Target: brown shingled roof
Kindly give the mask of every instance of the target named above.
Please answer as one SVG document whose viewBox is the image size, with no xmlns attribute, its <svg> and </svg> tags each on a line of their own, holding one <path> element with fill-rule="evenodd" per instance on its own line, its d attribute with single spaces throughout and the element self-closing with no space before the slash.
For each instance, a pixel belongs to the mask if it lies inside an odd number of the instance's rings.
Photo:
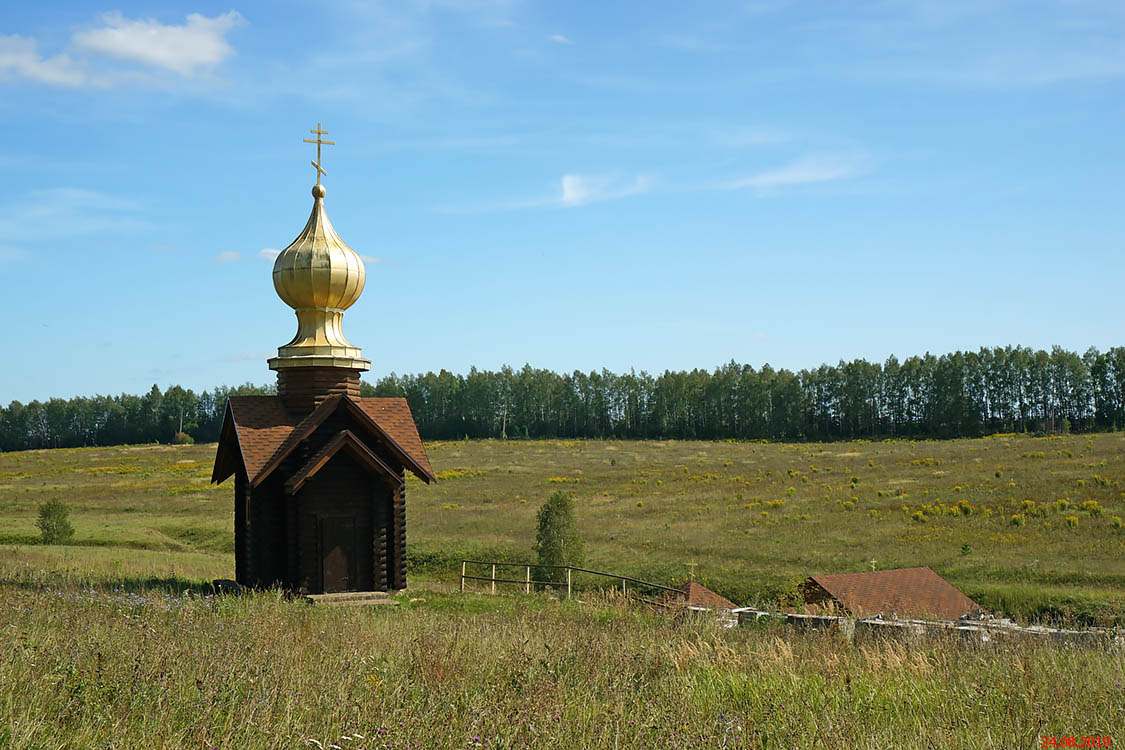
<svg viewBox="0 0 1125 750">
<path fill-rule="evenodd" d="M 931 617 L 946 620 L 954 620 L 970 612 L 981 611 L 981 607 L 928 567 L 919 567 L 858 573 L 811 576 L 806 585 L 806 600 L 811 603 L 828 598 L 834 599 L 855 616 L 866 617 L 881 614 L 908 617 Z"/>
<path fill-rule="evenodd" d="M 380 473 L 397 481 L 397 474 L 349 430 L 341 430 L 316 453 L 294 474 L 285 483 L 285 489 L 288 494 L 295 494 L 303 486 L 305 482 L 313 477 L 341 450 L 346 450 L 358 461 L 370 471 Z"/>
<path fill-rule="evenodd" d="M 364 397 L 352 400 L 396 442 L 429 476 L 419 476 L 426 481 L 432 481 L 433 472 L 406 398 Z"/>
<path fill-rule="evenodd" d="M 362 421 L 370 420 L 372 426 L 396 453 L 401 452 L 403 463 L 426 482 L 433 480 L 433 473 L 406 400 L 400 398 L 334 396 L 303 417 L 298 417 L 287 410 L 279 396 L 241 396 L 229 398 L 226 420 L 218 449 L 212 482 L 221 482 L 232 474 L 233 453 L 239 450 L 248 477 L 257 484 L 319 424 L 346 400 L 345 406 L 354 407 Z M 228 424 L 233 428 L 238 445 L 228 445 Z"/>
<path fill-rule="evenodd" d="M 737 605 L 694 581 L 690 581 L 680 588 L 685 595 L 687 605 L 717 610 L 722 609 L 735 609 Z"/>
</svg>

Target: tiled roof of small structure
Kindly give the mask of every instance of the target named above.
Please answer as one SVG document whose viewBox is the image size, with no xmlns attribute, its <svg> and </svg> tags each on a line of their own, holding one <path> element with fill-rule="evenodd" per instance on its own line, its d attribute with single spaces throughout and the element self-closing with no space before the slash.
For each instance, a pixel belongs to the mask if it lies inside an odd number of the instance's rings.
<svg viewBox="0 0 1125 750">
<path fill-rule="evenodd" d="M 298 438 L 310 419 L 315 421 L 321 414 L 316 410 L 302 417 L 293 414 L 286 409 L 279 396 L 236 396 L 229 399 L 247 476 L 252 479 L 260 474 L 279 453 L 289 453 L 289 438 Z M 432 476 L 432 470 L 408 405 L 405 398 L 349 397 L 354 403 L 400 446 L 405 453 Z"/>
<path fill-rule="evenodd" d="M 694 581 L 690 581 L 680 588 L 686 596 L 686 603 L 690 605 L 712 609 L 733 609 L 737 607 L 734 603 Z"/>
<path fill-rule="evenodd" d="M 982 610 L 980 606 L 928 567 L 919 567 L 858 573 L 811 576 L 810 580 L 816 583 L 853 614 L 860 617 L 894 613 L 900 616 L 920 616 L 954 620 L 970 612 Z"/>
</svg>

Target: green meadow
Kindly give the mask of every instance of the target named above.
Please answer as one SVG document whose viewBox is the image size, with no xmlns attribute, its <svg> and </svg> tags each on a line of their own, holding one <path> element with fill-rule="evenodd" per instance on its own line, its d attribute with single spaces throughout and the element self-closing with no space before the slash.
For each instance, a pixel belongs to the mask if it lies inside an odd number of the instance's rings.
<svg viewBox="0 0 1125 750">
<path fill-rule="evenodd" d="M 589 566 L 670 584 L 683 581 L 692 562 L 700 579 L 741 603 L 778 604 L 810 573 L 929 564 L 984 604 L 1027 620 L 1114 623 L 1125 609 L 1125 554 L 1122 435 L 1106 434 L 1045 439 L 1016 435 L 946 442 L 860 442 L 817 444 L 586 441 L 432 442 L 427 447 L 440 482 L 429 487 L 411 479 L 408 496 L 409 589 L 395 596 L 399 606 L 324 607 L 265 591 L 240 597 L 211 597 L 208 580 L 233 575 L 231 486 L 208 485 L 214 446 L 135 446 L 0 453 L 0 748 L 158 747 L 179 748 L 815 748 L 1042 747 L 1050 739 L 1121 738 L 1125 720 L 1125 663 L 1119 646 L 1073 646 L 1021 638 L 982 645 L 953 639 L 844 641 L 835 633 L 800 632 L 776 625 L 723 630 L 712 620 L 644 609 L 608 593 L 582 592 L 583 603 L 511 589 L 505 597 L 455 589 L 461 557 L 530 561 L 537 506 L 560 487 L 574 494 Z M 69 546 L 40 546 L 34 524 L 39 503 L 56 498 L 68 503 L 77 535 Z"/>
<path fill-rule="evenodd" d="M 659 441 L 457 441 L 426 444 L 439 482 L 428 486 L 410 478 L 408 489 L 409 581 L 455 584 L 461 557 L 518 562 L 532 561 L 537 506 L 559 488 L 574 494 L 589 566 L 666 584 L 682 583 L 693 562 L 698 579 L 740 604 L 772 604 L 792 598 L 797 583 L 810 574 L 929 565 L 988 608 L 1026 620 L 1063 620 L 1107 624 L 1121 621 L 1125 606 L 1125 433 L 1043 437 L 1007 435 L 965 440 L 798 443 Z M 0 453 L 0 576 L 10 581 L 201 587 L 211 578 L 233 576 L 232 487 L 208 484 L 215 445 L 175 446 L 147 445 Z M 60 548 L 37 545 L 37 505 L 54 497 L 68 503 L 76 533 L 73 544 Z"/>
</svg>

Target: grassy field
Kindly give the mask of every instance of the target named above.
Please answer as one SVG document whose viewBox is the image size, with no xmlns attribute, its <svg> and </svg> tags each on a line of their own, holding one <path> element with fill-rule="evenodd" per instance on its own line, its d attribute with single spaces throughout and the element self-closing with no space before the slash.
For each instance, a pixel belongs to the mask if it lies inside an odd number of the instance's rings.
<svg viewBox="0 0 1125 750">
<path fill-rule="evenodd" d="M 1109 737 L 1120 742 L 1125 720 L 1125 662 L 1120 651 L 1018 640 L 981 647 L 950 640 L 845 642 L 833 634 L 750 628 L 723 631 L 709 620 L 673 618 L 588 594 L 585 606 L 542 595 L 455 593 L 460 556 L 530 560 L 537 504 L 558 488 L 574 493 L 591 566 L 677 584 L 694 561 L 701 579 L 740 602 L 774 602 L 807 574 L 929 564 L 987 605 L 1025 617 L 1113 622 L 1125 612 L 1125 535 L 1113 518 L 1124 515 L 1122 435 L 1110 434 L 1047 439 L 1008 435 L 973 441 L 788 444 L 676 442 L 452 442 L 427 445 L 440 482 L 430 487 L 411 480 L 408 501 L 410 585 L 395 607 L 357 609 L 317 607 L 267 592 L 241 597 L 211 598 L 207 581 L 233 573 L 231 486 L 208 486 L 214 446 L 146 446 L 0 454 L 0 747 L 333 748 L 824 748 L 1041 747 L 1045 737 Z M 70 504 L 77 533 L 72 546 L 40 546 L 34 524 L 38 504 L 56 497 Z"/>
<path fill-rule="evenodd" d="M 430 487 L 411 479 L 408 494 L 408 541 L 411 580 L 454 580 L 461 556 L 518 561 L 531 560 L 537 505 L 559 488 L 574 493 L 590 566 L 666 583 L 681 583 L 693 561 L 700 579 L 739 603 L 769 603 L 788 593 L 807 574 L 930 565 L 987 607 L 1026 619 L 1067 617 L 1109 623 L 1125 614 L 1125 533 L 1118 520 L 1125 515 L 1125 433 L 1042 438 L 1013 434 L 974 440 L 854 442 L 821 444 L 591 441 L 476 441 L 431 443 L 426 445 L 440 482 Z M 214 445 L 134 446 L 0 454 L 0 577 L 116 582 L 133 587 L 168 579 L 189 586 L 233 572 L 233 516 L 230 483 L 216 488 L 208 484 Z M 36 505 L 56 496 L 69 504 L 77 531 L 74 547 L 37 547 Z"/>
<path fill-rule="evenodd" d="M 0 746 L 19 748 L 155 747 L 164 748 L 774 748 L 909 748 L 964 747 L 1040 748 L 1043 737 L 1109 737 L 1120 742 L 1125 720 L 1125 676 L 1120 652 L 1018 641 L 981 648 L 942 640 L 905 645 L 887 641 L 849 644 L 832 635 L 746 628 L 723 632 L 707 621 L 679 621 L 606 603 L 583 606 L 538 595 L 503 597 L 416 592 L 398 608 L 324 608 L 267 594 L 218 598 L 151 593 L 5 588 L 0 591 Z"/>
</svg>

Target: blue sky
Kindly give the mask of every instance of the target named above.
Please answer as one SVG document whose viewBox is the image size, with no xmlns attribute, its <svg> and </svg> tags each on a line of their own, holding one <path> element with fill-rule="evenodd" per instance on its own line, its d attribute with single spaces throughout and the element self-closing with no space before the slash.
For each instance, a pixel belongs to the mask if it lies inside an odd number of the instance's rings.
<svg viewBox="0 0 1125 750">
<path fill-rule="evenodd" d="M 795 369 L 859 357 L 871 360 L 1007 344 L 1084 350 L 1125 344 L 1121 291 L 1125 273 L 1125 6 L 1117 0 L 1057 2 L 553 2 L 419 0 L 372 3 L 8 4 L 0 11 L 0 304 L 6 328 L 0 401 L 147 390 L 153 383 L 198 388 L 275 378 L 264 361 L 291 338 L 296 320 L 272 290 L 270 254 L 295 238 L 310 211 L 314 148 L 301 142 L 319 120 L 338 145 L 325 148 L 327 210 L 339 234 L 367 260 L 367 290 L 345 317 L 345 333 L 373 362 L 371 374 L 530 364 L 555 370 L 711 368 L 728 360 Z"/>
</svg>

